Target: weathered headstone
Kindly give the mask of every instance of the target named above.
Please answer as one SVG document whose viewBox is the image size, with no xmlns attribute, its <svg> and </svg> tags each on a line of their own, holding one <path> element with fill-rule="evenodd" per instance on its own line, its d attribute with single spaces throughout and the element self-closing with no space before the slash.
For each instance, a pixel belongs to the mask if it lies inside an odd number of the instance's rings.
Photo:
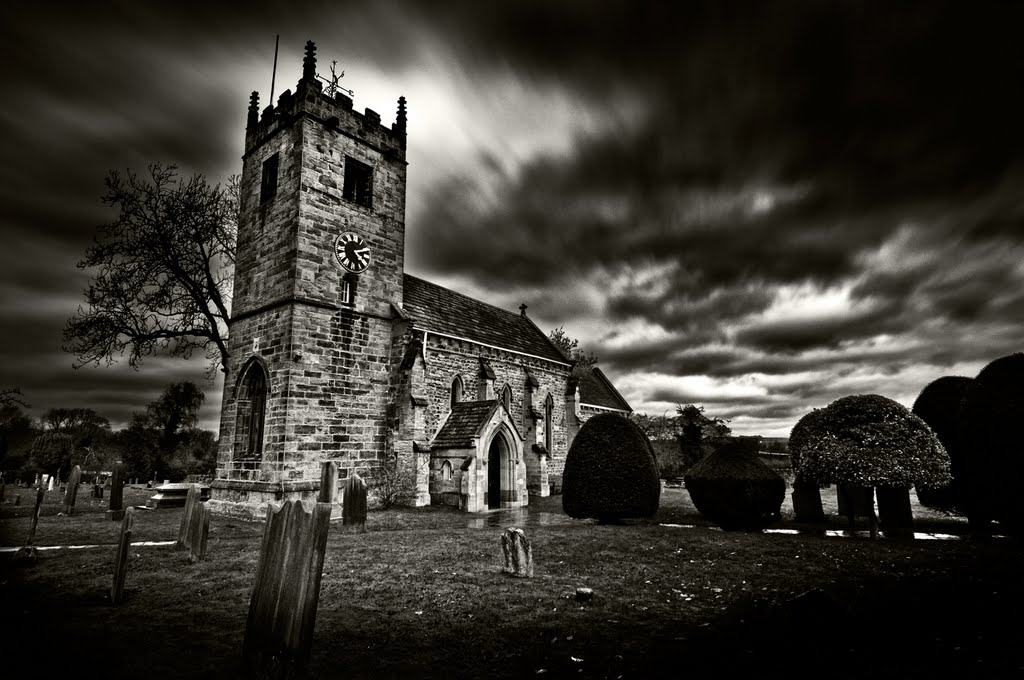
<svg viewBox="0 0 1024 680">
<path fill-rule="evenodd" d="M 191 545 L 191 534 L 196 528 L 195 519 L 196 513 L 202 513 L 202 507 L 200 497 L 200 488 L 198 484 L 190 484 L 188 488 L 183 516 L 180 524 L 178 537 L 175 546 L 178 549 L 184 549 Z"/>
<path fill-rule="evenodd" d="M 5 488 L 6 484 L 1 482 L 0 483 L 0 502 L 4 502 L 5 492 Z"/>
<path fill-rule="evenodd" d="M 125 512 L 123 508 L 123 498 L 124 476 L 125 465 L 122 461 L 118 461 L 114 464 L 108 509 L 105 514 L 107 519 L 115 521 L 123 519 Z"/>
<path fill-rule="evenodd" d="M 19 506 L 21 498 L 20 494 L 16 495 L 14 501 L 13 505 L 15 506 Z"/>
<path fill-rule="evenodd" d="M 121 526 L 118 547 L 114 568 L 113 581 L 111 592 L 111 602 L 116 605 L 124 600 L 124 589 L 128 558 L 130 552 L 134 518 L 134 508 L 129 507 L 126 511 Z"/>
<path fill-rule="evenodd" d="M 343 530 L 361 533 L 366 532 L 367 504 L 367 486 L 365 482 L 356 472 L 345 480 L 343 499 Z"/>
<path fill-rule="evenodd" d="M 243 676 L 272 679 L 302 677 L 309 659 L 318 602 L 331 509 L 330 504 L 318 503 L 308 511 L 300 501 L 287 501 L 279 506 L 269 505 L 254 589 L 250 602 L 243 648 Z"/>
<path fill-rule="evenodd" d="M 37 556 L 37 551 L 33 544 L 35 534 L 41 510 L 44 494 L 42 485 L 37 491 L 35 508 L 32 517 L 28 536 L 25 545 L 18 549 L 14 558 L 17 563 L 34 562 Z M 18 499 L 20 502 L 20 495 Z"/>
<path fill-rule="evenodd" d="M 47 491 L 53 491 L 54 489 L 54 477 L 50 475 L 48 482 L 48 486 Z"/>
<path fill-rule="evenodd" d="M 205 560 L 206 555 L 212 509 L 200 503 L 192 517 L 192 526 L 188 536 L 189 544 L 188 544 L 190 560 L 193 562 Z"/>
<path fill-rule="evenodd" d="M 508 528 L 503 532 L 501 540 L 504 563 L 503 571 L 517 577 L 533 577 L 533 571 L 532 548 L 523 531 L 517 528 Z"/>
<path fill-rule="evenodd" d="M 324 461 L 321 467 L 321 474 L 320 487 L 318 497 L 318 502 L 325 503 L 333 503 L 336 495 L 338 471 L 337 464 L 332 461 Z"/>
<path fill-rule="evenodd" d="M 77 494 L 78 487 L 81 479 L 81 467 L 76 464 L 70 473 L 64 500 L 63 513 L 70 516 L 73 512 Z"/>
</svg>

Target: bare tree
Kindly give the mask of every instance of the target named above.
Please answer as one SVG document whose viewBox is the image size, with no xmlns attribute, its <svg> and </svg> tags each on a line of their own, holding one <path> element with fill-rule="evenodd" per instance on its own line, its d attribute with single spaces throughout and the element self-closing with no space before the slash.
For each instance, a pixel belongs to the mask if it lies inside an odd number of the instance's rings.
<svg viewBox="0 0 1024 680">
<path fill-rule="evenodd" d="M 97 237 L 78 267 L 97 270 L 85 293 L 85 303 L 64 327 L 64 349 L 77 355 L 76 366 L 105 361 L 108 365 L 127 352 L 130 365 L 137 369 L 145 357 L 162 352 L 188 359 L 197 348 L 206 351 L 210 377 L 227 359 L 226 332 L 230 301 L 237 221 L 237 178 L 232 178 L 227 188 L 209 184 L 201 174 L 180 180 L 175 165 L 152 164 L 144 176 L 128 171 L 123 178 L 116 170 L 108 173 L 103 203 L 118 208 L 118 218 L 99 227 Z"/>
</svg>

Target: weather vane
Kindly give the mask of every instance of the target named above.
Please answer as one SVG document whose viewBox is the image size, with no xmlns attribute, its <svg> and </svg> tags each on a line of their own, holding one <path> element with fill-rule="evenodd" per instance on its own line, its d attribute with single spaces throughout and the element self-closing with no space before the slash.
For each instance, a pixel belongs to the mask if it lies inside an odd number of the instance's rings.
<svg viewBox="0 0 1024 680">
<path fill-rule="evenodd" d="M 345 74 L 343 70 L 340 74 L 336 74 L 336 60 L 332 60 L 331 69 L 331 76 L 329 79 L 318 74 L 317 78 L 327 84 L 327 96 L 334 97 L 339 91 L 347 93 L 349 97 L 354 97 L 354 90 L 343 88 L 338 85 L 340 80 Z"/>
</svg>

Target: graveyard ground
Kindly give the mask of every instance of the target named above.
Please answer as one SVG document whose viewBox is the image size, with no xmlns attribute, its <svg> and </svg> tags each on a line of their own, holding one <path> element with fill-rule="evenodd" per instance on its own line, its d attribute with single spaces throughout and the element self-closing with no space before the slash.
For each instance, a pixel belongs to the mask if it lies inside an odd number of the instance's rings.
<svg viewBox="0 0 1024 680">
<path fill-rule="evenodd" d="M 693 509 L 685 490 L 669 488 L 656 518 L 609 527 L 562 516 L 559 497 L 542 500 L 525 513 L 505 511 L 475 517 L 435 508 L 370 512 L 367 534 L 343 534 L 335 523 L 329 537 L 310 668 L 311 677 L 582 678 L 712 677 L 869 678 L 1020 677 L 1024 672 L 1024 628 L 1016 622 L 1024 606 L 1024 553 L 1017 542 L 1001 538 L 986 542 L 722 532 L 709 527 Z M 34 566 L 14 567 L 10 553 L 0 554 L 0 616 L 4 652 L 0 672 L 8 678 L 38 677 L 39 673 L 127 678 L 235 678 L 263 524 L 213 517 L 207 561 L 193 564 L 171 546 L 136 546 L 131 552 L 124 604 L 114 607 L 108 602 L 118 523 L 104 520 L 105 505 L 82 488 L 74 516 L 60 516 L 60 494 L 48 493 L 34 543 L 39 546 L 102 545 L 77 549 L 41 550 Z M 534 548 L 535 578 L 516 580 L 501 573 L 500 533 L 505 526 L 523 526 Z M 0 546 L 17 546 L 26 539 L 34 492 L 9 486 L 0 510 Z M 183 510 L 137 511 L 134 541 L 174 541 Z M 920 530 L 966 535 L 964 521 L 924 510 L 914 503 Z M 142 506 L 152 491 L 127 489 L 125 502 Z M 594 589 L 593 601 L 579 604 L 572 595 L 580 585 Z M 833 490 L 824 491 L 826 508 L 835 511 Z M 780 527 L 793 527 L 788 502 Z"/>
</svg>

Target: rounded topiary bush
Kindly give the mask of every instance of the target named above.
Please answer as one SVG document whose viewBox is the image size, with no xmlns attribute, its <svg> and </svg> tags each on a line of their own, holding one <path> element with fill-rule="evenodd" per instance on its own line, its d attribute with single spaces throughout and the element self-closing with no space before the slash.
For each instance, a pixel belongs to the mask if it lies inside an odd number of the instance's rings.
<svg viewBox="0 0 1024 680">
<path fill-rule="evenodd" d="M 685 485 L 695 506 L 700 513 L 726 530 L 761 530 L 780 518 L 781 506 L 785 496 L 786 483 L 780 475 L 737 443 L 730 443 L 721 447 L 691 468 L 684 477 Z"/>
<path fill-rule="evenodd" d="M 824 424 L 824 409 L 815 409 L 805 415 L 796 423 L 791 431 L 788 448 L 791 466 L 795 473 L 799 468 L 799 464 L 811 442 L 825 433 Z M 799 478 L 799 481 L 816 482 L 818 480 Z"/>
<path fill-rule="evenodd" d="M 967 390 L 960 413 L 960 444 L 963 448 L 959 469 L 963 474 L 965 509 L 973 525 L 987 524 L 991 520 L 998 520 L 1008 532 L 1020 535 L 1024 529 L 1024 506 L 1020 501 L 1020 488 L 1024 467 L 1024 439 L 1020 430 L 1024 417 L 1024 354 L 1018 353 L 995 360 L 982 369 Z"/>
<path fill-rule="evenodd" d="M 959 443 L 959 416 L 962 403 L 973 380 L 963 376 L 944 376 L 928 384 L 918 396 L 912 408 L 912 412 L 926 422 L 941 442 L 949 455 L 952 480 L 950 484 L 939 488 L 917 487 L 917 495 L 920 502 L 927 507 L 952 511 L 963 505 L 961 488 L 963 451 Z"/>
<path fill-rule="evenodd" d="M 660 482 L 654 454 L 647 436 L 631 421 L 617 414 L 608 413 L 598 415 L 585 422 L 574 439 L 566 458 L 562 484 L 562 502 L 565 513 L 574 518 L 595 518 L 603 522 L 612 522 L 631 517 L 649 517 L 657 512 L 660 496 Z"/>
<path fill-rule="evenodd" d="M 916 484 L 930 488 L 942 487 L 951 481 L 948 455 L 936 436 L 924 421 L 897 402 L 879 395 L 854 395 L 834 401 L 821 412 L 820 421 L 814 421 L 814 431 L 802 447 L 796 474 L 798 478 L 821 482 L 872 486 L 909 488 Z"/>
</svg>

